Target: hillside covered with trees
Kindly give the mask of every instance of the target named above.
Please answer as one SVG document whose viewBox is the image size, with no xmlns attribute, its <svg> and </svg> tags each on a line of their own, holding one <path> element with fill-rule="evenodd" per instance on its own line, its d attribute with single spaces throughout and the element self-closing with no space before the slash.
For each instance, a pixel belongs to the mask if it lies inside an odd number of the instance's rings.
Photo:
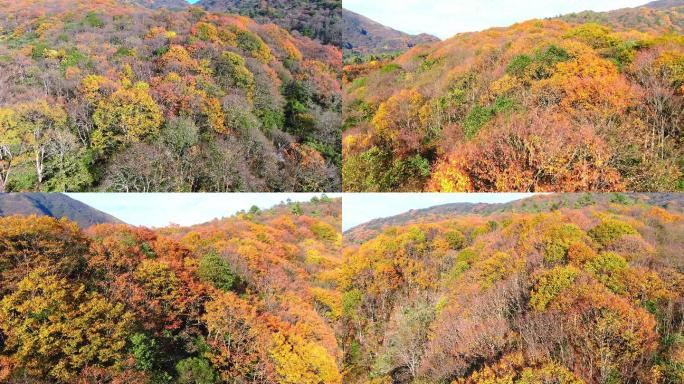
<svg viewBox="0 0 684 384">
<path fill-rule="evenodd" d="M 300 34 L 320 41 L 324 44 L 331 44 L 341 48 L 343 23 L 342 16 L 342 0 L 200 0 L 195 4 L 208 10 L 235 13 L 248 16 L 260 22 L 274 23 L 289 31 L 296 31 Z"/>
<path fill-rule="evenodd" d="M 340 189 L 341 50 L 304 37 L 294 35 L 272 24 L 259 24 L 245 16 L 207 12 L 194 6 L 184 10 L 150 9 L 110 0 L 73 0 L 0 1 L 0 130 L 0 191 L 83 191 L 87 190 L 132 191 L 323 191 Z"/>
<path fill-rule="evenodd" d="M 141 6 L 155 9 L 159 8 L 180 9 L 186 8 L 190 6 L 189 2 L 185 0 L 118 0 L 120 3 L 125 4 Z"/>
<path fill-rule="evenodd" d="M 13 216 L 0 218 L 0 381 L 4 383 L 104 383 L 199 384 L 240 383 L 341 384 L 341 360 L 343 352 L 335 337 L 335 321 L 340 315 L 333 271 L 339 268 L 341 239 L 341 201 L 323 196 L 308 203 L 284 203 L 264 212 L 255 207 L 234 216 L 191 227 L 172 227 L 155 230 L 119 224 L 103 224 L 80 230 L 74 222 L 47 217 Z"/>
<path fill-rule="evenodd" d="M 344 22 L 343 39 L 344 39 L 343 52 L 345 62 L 365 62 L 370 57 L 388 55 L 396 55 L 404 52 L 416 45 L 422 44 L 426 44 L 439 41 L 437 37 L 427 34 L 411 35 L 394 29 L 381 24 L 361 15 L 344 8 L 342 12 Z"/>
<path fill-rule="evenodd" d="M 446 205 L 379 220 L 341 233 L 342 201 L 322 196 L 305 203 L 286 201 L 266 211 L 253 207 L 229 217 L 190 227 L 171 226 L 154 230 L 115 223 L 97 224 L 84 229 L 66 219 L 19 215 L 0 217 L 0 381 L 12 384 L 73 383 L 213 384 L 226 383 L 303 384 L 578 384 L 637 383 L 672 384 L 684 381 L 684 197 L 678 194 L 547 194 L 505 204 Z"/>
<path fill-rule="evenodd" d="M 343 264 L 339 273 L 341 297 L 340 337 L 344 352 L 345 383 L 444 384 L 532 384 L 681 383 L 684 379 L 684 260 L 680 251 L 684 245 L 684 201 L 681 196 L 599 195 L 586 194 L 533 197 L 507 206 L 496 205 L 489 213 L 456 213 L 439 217 L 439 210 L 425 210 L 412 221 L 382 228 L 356 243 L 362 232 L 346 232 Z"/>
<path fill-rule="evenodd" d="M 395 59 L 344 66 L 345 114 L 343 149 L 343 189 L 347 191 L 646 191 L 670 191 L 684 188 L 684 158 L 682 136 L 684 125 L 684 1 L 657 2 L 645 7 L 605 13 L 585 13 L 545 20 L 532 20 L 504 28 L 460 34 L 440 43 L 417 46 Z"/>
</svg>

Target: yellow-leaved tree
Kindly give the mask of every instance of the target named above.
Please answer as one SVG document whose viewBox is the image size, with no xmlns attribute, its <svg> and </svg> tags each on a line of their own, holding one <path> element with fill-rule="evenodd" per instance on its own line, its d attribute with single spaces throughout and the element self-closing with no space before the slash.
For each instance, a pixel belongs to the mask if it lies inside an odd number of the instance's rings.
<svg viewBox="0 0 684 384">
<path fill-rule="evenodd" d="M 92 144 L 94 148 L 103 153 L 111 152 L 121 145 L 141 141 L 153 136 L 159 132 L 163 119 L 161 110 L 148 91 L 149 86 L 143 82 L 139 82 L 129 88 L 119 89 L 108 98 L 100 102 L 93 116 L 93 120 L 96 128 L 92 135 Z"/>
</svg>

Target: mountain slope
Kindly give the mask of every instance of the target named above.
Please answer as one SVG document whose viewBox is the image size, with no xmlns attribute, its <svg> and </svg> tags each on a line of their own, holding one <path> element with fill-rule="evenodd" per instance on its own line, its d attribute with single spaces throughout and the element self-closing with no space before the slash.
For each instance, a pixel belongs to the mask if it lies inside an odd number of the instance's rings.
<svg viewBox="0 0 684 384">
<path fill-rule="evenodd" d="M 415 47 L 389 62 L 375 61 L 345 66 L 345 115 L 343 146 L 343 189 L 347 191 L 540 192 L 619 191 L 675 191 L 684 187 L 684 71 L 683 6 L 662 10 L 641 7 L 602 14 L 580 14 L 554 19 L 526 21 L 507 27 L 457 35 L 445 41 Z"/>
<path fill-rule="evenodd" d="M 345 56 L 354 55 L 361 55 L 403 52 L 419 44 L 424 44 L 439 41 L 438 38 L 428 34 L 410 35 L 385 26 L 357 13 L 344 9 L 342 13 L 344 21 L 344 28 L 343 35 L 344 43 L 343 48 Z"/>
<path fill-rule="evenodd" d="M 604 203 L 615 195 L 589 195 L 596 203 L 553 210 L 455 213 L 394 226 L 372 235 L 361 244 L 347 243 L 340 274 L 344 311 L 340 327 L 345 352 L 345 383 L 354 384 L 373 382 L 403 384 L 475 384 L 498 383 L 520 384 L 539 383 L 575 384 L 628 383 L 682 383 L 684 312 L 684 260 L 680 255 L 684 240 L 684 207 L 681 196 L 638 196 L 644 200 L 635 203 L 630 196 Z M 570 199 L 574 196 L 555 195 L 543 199 Z M 466 206 L 453 206 L 458 210 L 468 210 Z M 540 199 L 527 199 L 528 205 Z"/>
<path fill-rule="evenodd" d="M 23 215 L 51 216 L 58 219 L 64 217 L 75 222 L 82 228 L 87 228 L 93 225 L 100 224 L 110 223 L 114 224 L 123 222 L 118 219 L 101 211 L 95 209 L 81 202 L 62 194 L 54 193 L 13 193 L 11 194 L 0 194 L 0 216 Z"/>
<path fill-rule="evenodd" d="M 122 4 L 115 0 L 0 0 L 0 119 L 0 148 L 4 148 L 0 169 L 0 191 L 61 191 L 75 192 L 101 190 L 116 192 L 281 191 L 332 191 L 340 189 L 341 103 L 341 49 L 290 33 L 274 24 L 265 25 L 241 15 L 207 12 L 195 6 L 184 10 L 154 9 Z M 20 130 L 51 133 L 30 144 L 31 135 L 23 135 Z"/>
<path fill-rule="evenodd" d="M 307 203 L 287 203 L 268 210 L 254 210 L 189 228 L 173 227 L 156 230 L 119 224 L 101 224 L 82 230 L 72 223 L 45 217 L 0 217 L 0 367 L 0 382 L 7 383 L 65 384 L 70 383 L 314 383 L 341 384 L 340 346 L 335 336 L 335 322 L 340 312 L 340 298 L 330 271 L 339 267 L 341 238 L 341 200 L 322 197 Z"/>
<path fill-rule="evenodd" d="M 342 4 L 341 0 L 319 0 L 315 1 L 307 0 L 201 0 L 195 4 L 210 11 L 235 13 L 248 16 L 261 23 L 274 23 L 289 31 L 297 31 L 301 34 L 316 39 L 326 44 L 330 44 L 340 47 L 342 42 L 342 22 L 341 10 Z"/>
<path fill-rule="evenodd" d="M 502 213 L 534 213 L 555 211 L 561 209 L 578 209 L 584 207 L 590 207 L 606 210 L 613 204 L 642 204 L 675 210 L 684 209 L 684 194 L 652 193 L 645 194 L 633 193 L 564 193 L 558 194 L 539 195 L 506 203 L 491 204 L 481 203 L 456 203 L 440 205 L 422 209 L 411 210 L 401 214 L 389 217 L 375 219 L 344 231 L 345 242 L 349 244 L 361 243 L 391 227 L 446 220 L 452 217 L 472 215 L 485 216 Z"/>
</svg>

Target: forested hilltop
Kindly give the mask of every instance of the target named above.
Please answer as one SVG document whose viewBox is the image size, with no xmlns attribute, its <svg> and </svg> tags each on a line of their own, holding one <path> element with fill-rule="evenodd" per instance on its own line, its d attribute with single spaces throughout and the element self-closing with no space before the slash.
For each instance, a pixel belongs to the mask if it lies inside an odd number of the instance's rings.
<svg viewBox="0 0 684 384">
<path fill-rule="evenodd" d="M 681 250 L 684 245 L 684 201 L 681 196 L 597 195 L 586 194 L 573 196 L 559 195 L 536 197 L 487 210 L 485 203 L 469 212 L 440 215 L 442 208 L 417 212 L 415 220 L 378 229 L 360 227 L 344 235 L 346 247 L 339 279 L 342 308 L 339 327 L 344 352 L 345 383 L 442 384 L 533 384 L 680 383 L 684 381 L 684 261 Z"/>
<path fill-rule="evenodd" d="M 284 203 L 269 210 L 250 209 L 231 217 L 192 227 L 172 227 L 155 230 L 118 224 L 100 224 L 82 231 L 72 222 L 48 217 L 14 216 L 0 218 L 0 381 L 4 383 L 107 383 L 196 384 L 241 383 L 341 384 L 341 350 L 334 331 L 339 312 L 339 295 L 335 290 L 335 276 L 330 272 L 339 267 L 341 239 L 341 201 L 323 196 L 308 203 Z"/>
<path fill-rule="evenodd" d="M 347 191 L 659 191 L 684 189 L 684 158 L 682 138 L 684 123 L 684 1 L 655 2 L 644 7 L 604 13 L 589 12 L 545 20 L 531 20 L 508 27 L 458 35 L 440 43 L 421 45 L 394 59 L 345 66 L 345 102 L 343 188 Z"/>
<path fill-rule="evenodd" d="M 194 6 L 184 10 L 150 9 L 110 0 L 60 0 L 16 1 L 0 0 L 0 135 L 0 190 L 82 191 L 87 190 L 128 191 L 318 191 L 340 189 L 341 50 L 304 37 L 297 37 L 272 24 L 258 24 L 247 17 L 222 13 L 210 13 Z"/>
</svg>

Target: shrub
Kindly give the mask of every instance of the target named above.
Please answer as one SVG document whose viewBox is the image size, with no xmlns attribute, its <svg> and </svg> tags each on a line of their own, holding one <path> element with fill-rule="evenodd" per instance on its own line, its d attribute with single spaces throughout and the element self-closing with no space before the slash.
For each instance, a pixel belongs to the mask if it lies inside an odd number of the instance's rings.
<svg viewBox="0 0 684 384">
<path fill-rule="evenodd" d="M 198 38 L 203 41 L 214 41 L 218 39 L 218 31 L 216 27 L 212 24 L 204 22 L 201 22 L 196 24 L 192 31 L 194 35 Z"/>
<path fill-rule="evenodd" d="M 342 311 L 345 316 L 352 316 L 360 305 L 363 297 L 363 293 L 357 289 L 353 289 L 343 293 L 342 298 Z"/>
<path fill-rule="evenodd" d="M 96 13 L 91 11 L 87 13 L 85 19 L 85 23 L 89 26 L 95 28 L 102 28 L 105 24 L 105 23 Z"/>
<path fill-rule="evenodd" d="M 236 87 L 244 90 L 251 94 L 254 89 L 254 76 L 247 68 L 244 58 L 239 55 L 232 52 L 224 52 L 218 59 L 215 66 L 215 75 L 223 87 Z"/>
<path fill-rule="evenodd" d="M 155 367 L 157 363 L 157 359 L 158 349 L 156 340 L 142 333 L 137 333 L 131 337 L 131 354 L 135 360 L 135 368 L 141 371 L 152 371 Z"/>
<path fill-rule="evenodd" d="M 477 106 L 477 105 L 472 108 L 464 123 L 463 130 L 465 137 L 469 140 L 475 137 L 481 128 L 491 120 L 495 116 L 500 113 L 503 113 L 512 110 L 515 106 L 515 102 L 511 99 L 507 97 L 499 97 L 494 102 L 494 103 L 487 107 Z"/>
<path fill-rule="evenodd" d="M 248 31 L 237 31 L 237 44 L 239 48 L 249 53 L 254 57 L 265 63 L 269 62 L 272 57 L 270 49 L 258 35 Z"/>
<path fill-rule="evenodd" d="M 463 249 L 457 256 L 454 265 L 447 274 L 451 280 L 456 279 L 462 275 L 466 271 L 471 268 L 471 266 L 477 257 L 478 253 L 471 249 Z"/>
<path fill-rule="evenodd" d="M 553 75 L 556 64 L 570 60 L 572 57 L 567 51 L 554 45 L 550 45 L 547 49 L 536 51 L 534 58 L 534 64 L 531 70 L 531 75 L 534 80 L 540 80 L 548 78 Z"/>
</svg>

